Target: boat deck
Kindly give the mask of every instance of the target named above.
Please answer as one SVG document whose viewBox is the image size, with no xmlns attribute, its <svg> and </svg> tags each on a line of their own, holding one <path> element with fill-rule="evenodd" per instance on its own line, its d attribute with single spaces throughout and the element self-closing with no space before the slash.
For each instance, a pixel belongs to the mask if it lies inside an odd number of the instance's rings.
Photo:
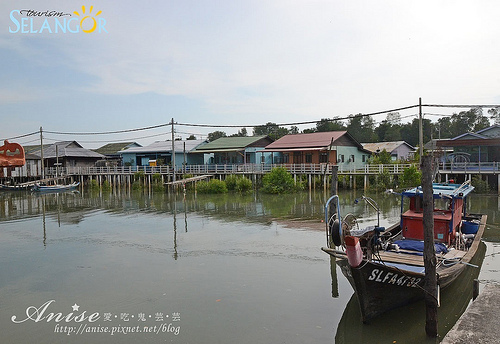
<svg viewBox="0 0 500 344">
<path fill-rule="evenodd" d="M 394 263 L 411 265 L 418 266 L 424 266 L 423 255 L 414 254 L 410 254 L 406 251 L 404 252 L 380 251 L 377 255 L 380 260 Z M 456 250 L 458 249 L 452 249 L 444 255 L 438 255 L 438 260 L 451 259 L 459 259 L 463 257 L 466 253 L 466 251 Z"/>
</svg>

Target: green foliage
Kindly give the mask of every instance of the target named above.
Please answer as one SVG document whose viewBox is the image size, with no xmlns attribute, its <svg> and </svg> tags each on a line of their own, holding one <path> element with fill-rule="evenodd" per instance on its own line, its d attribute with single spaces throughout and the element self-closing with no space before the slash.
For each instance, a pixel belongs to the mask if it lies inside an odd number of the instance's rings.
<svg viewBox="0 0 500 344">
<path fill-rule="evenodd" d="M 400 185 L 399 186 L 403 188 L 414 187 L 421 185 L 421 178 L 422 174 L 420 170 L 415 166 L 417 165 L 413 165 L 409 167 L 404 169 L 403 173 L 399 180 L 400 181 Z"/>
<path fill-rule="evenodd" d="M 155 175 L 154 173 L 152 177 L 153 183 L 162 183 L 162 178 L 161 174 L 157 173 Z"/>
<path fill-rule="evenodd" d="M 253 131 L 253 135 L 255 136 L 262 135 L 267 135 L 274 140 L 276 140 L 288 134 L 289 132 L 287 128 L 278 126 L 276 123 L 269 122 L 264 125 L 254 127 Z"/>
<path fill-rule="evenodd" d="M 374 191 L 384 191 L 388 189 L 393 188 L 395 187 L 394 182 L 394 181 L 391 174 L 386 170 L 385 170 L 377 175 L 376 175 L 370 184 L 370 189 Z"/>
<path fill-rule="evenodd" d="M 97 181 L 97 180 L 94 179 L 90 181 L 89 186 L 90 190 L 99 190 L 99 185 Z"/>
<path fill-rule="evenodd" d="M 281 194 L 287 192 L 296 191 L 294 180 L 291 174 L 283 167 L 278 167 L 273 169 L 263 177 L 263 186 L 262 191 L 266 193 L 277 194 Z"/>
<path fill-rule="evenodd" d="M 233 191 L 236 189 L 236 185 L 239 178 L 238 176 L 234 175 L 228 175 L 225 180 L 226 186 L 228 190 Z"/>
<path fill-rule="evenodd" d="M 250 179 L 243 177 L 242 177 L 238 179 L 236 183 L 235 191 L 242 193 L 244 193 L 248 192 L 252 190 L 252 183 Z"/>
<path fill-rule="evenodd" d="M 226 177 L 225 182 L 226 186 L 229 191 L 236 191 L 242 193 L 248 192 L 248 191 L 252 190 L 252 183 L 250 179 L 240 176 L 232 175 L 230 175 Z"/>
<path fill-rule="evenodd" d="M 335 119 L 327 119 L 325 118 L 320 120 L 320 121 L 316 123 L 316 132 L 341 131 L 346 130 L 346 128 L 344 124 L 339 120 Z M 307 133 L 306 131 L 303 132 Z"/>
<path fill-rule="evenodd" d="M 200 193 L 219 194 L 228 192 L 228 190 L 226 186 L 226 183 L 218 179 L 212 179 L 209 181 L 200 181 L 197 185 L 197 191 Z"/>
<path fill-rule="evenodd" d="M 139 180 L 137 180 L 132 183 L 132 190 L 141 190 L 142 188 L 142 182 Z"/>
<path fill-rule="evenodd" d="M 216 131 L 209 133 L 207 137 L 208 141 L 211 142 L 223 137 L 227 137 L 227 134 L 225 132 L 221 131 Z"/>
<path fill-rule="evenodd" d="M 102 187 L 103 191 L 110 191 L 111 189 L 111 185 L 109 181 L 105 180 L 103 183 Z"/>
<path fill-rule="evenodd" d="M 138 171 L 134 173 L 134 180 L 139 180 L 144 179 L 145 176 L 145 172 L 143 171 Z"/>
<path fill-rule="evenodd" d="M 391 154 L 384 149 L 379 153 L 371 156 L 369 160 L 369 164 L 389 164 L 393 163 L 391 156 Z"/>
<path fill-rule="evenodd" d="M 163 191 L 165 190 L 165 186 L 163 184 L 162 178 L 161 174 L 157 173 L 152 175 L 152 187 L 154 191 Z"/>
<path fill-rule="evenodd" d="M 487 193 L 491 190 L 490 189 L 487 182 L 481 178 L 481 176 L 476 175 L 472 177 L 472 179 L 471 184 L 475 187 L 474 192 L 479 193 Z"/>
</svg>

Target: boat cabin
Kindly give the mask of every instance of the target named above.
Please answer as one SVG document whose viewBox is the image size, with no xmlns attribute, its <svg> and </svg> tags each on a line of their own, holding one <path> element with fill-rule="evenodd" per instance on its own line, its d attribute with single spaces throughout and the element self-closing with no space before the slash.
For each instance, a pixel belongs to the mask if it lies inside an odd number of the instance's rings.
<svg viewBox="0 0 500 344">
<path fill-rule="evenodd" d="M 459 230 L 462 220 L 462 216 L 465 215 L 466 199 L 467 195 L 473 191 L 474 187 L 468 183 L 460 184 L 440 184 L 434 183 L 433 188 L 434 212 L 434 241 L 450 244 Z M 423 213 L 422 200 L 423 192 L 421 187 L 417 187 L 406 191 L 402 193 L 401 210 L 401 219 L 400 221 L 403 237 L 407 239 L 424 240 L 423 225 Z"/>
</svg>

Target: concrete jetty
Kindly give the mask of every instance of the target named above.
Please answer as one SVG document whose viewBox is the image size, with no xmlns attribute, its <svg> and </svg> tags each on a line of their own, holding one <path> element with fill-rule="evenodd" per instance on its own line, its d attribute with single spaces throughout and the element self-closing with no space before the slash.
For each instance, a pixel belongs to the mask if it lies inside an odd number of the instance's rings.
<svg viewBox="0 0 500 344">
<path fill-rule="evenodd" d="M 472 343 L 491 344 L 500 342 L 500 328 L 499 324 L 500 314 L 500 285 L 495 283 L 489 283 L 484 288 L 482 292 L 478 297 L 469 307 L 460 318 L 451 330 L 447 334 L 441 342 L 441 344 L 468 344 Z"/>
</svg>

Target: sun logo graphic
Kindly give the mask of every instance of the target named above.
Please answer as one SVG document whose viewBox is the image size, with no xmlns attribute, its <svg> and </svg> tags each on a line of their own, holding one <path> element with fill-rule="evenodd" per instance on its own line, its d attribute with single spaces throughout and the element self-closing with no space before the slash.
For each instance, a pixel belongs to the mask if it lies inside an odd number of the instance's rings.
<svg viewBox="0 0 500 344">
<path fill-rule="evenodd" d="M 82 10 L 81 14 L 76 11 L 72 12 L 77 16 L 81 18 L 79 24 L 82 32 L 89 33 L 95 32 L 96 28 L 99 28 L 99 33 L 102 31 L 108 32 L 104 27 L 106 22 L 104 18 L 100 17 L 96 18 L 98 16 L 103 12 L 99 10 L 95 15 L 92 14 L 93 6 L 89 6 L 88 13 L 85 6 L 82 6 Z"/>
</svg>

